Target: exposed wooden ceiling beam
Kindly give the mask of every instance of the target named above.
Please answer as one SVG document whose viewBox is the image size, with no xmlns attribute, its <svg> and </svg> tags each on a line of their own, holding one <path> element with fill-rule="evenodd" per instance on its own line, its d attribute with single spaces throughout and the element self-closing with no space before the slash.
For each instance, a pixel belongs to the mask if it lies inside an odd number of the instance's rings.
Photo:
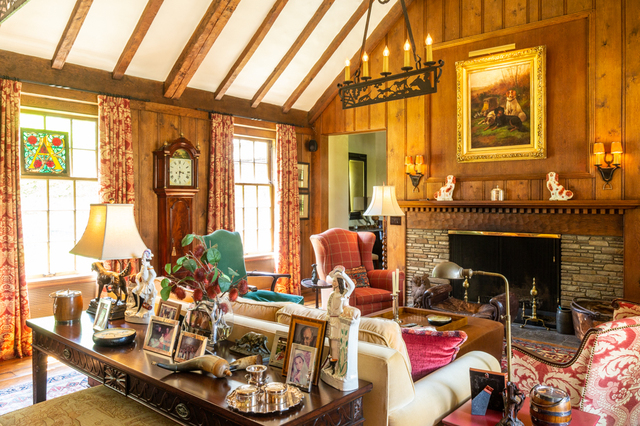
<svg viewBox="0 0 640 426">
<path fill-rule="evenodd" d="M 52 60 L 52 68 L 57 69 L 62 69 L 86 17 L 92 4 L 93 0 L 77 0 L 69 20 L 57 47 Z"/>
<path fill-rule="evenodd" d="M 206 12 L 174 66 L 164 84 L 164 96 L 168 98 L 179 99 L 193 76 L 204 59 L 236 8 L 240 0 L 214 0 Z"/>
<path fill-rule="evenodd" d="M 260 88 L 254 96 L 251 102 L 253 108 L 257 107 L 273 85 L 284 71 L 319 23 L 334 2 L 336 0 L 324 0 L 311 19 L 288 51 L 265 82 Z"/>
<path fill-rule="evenodd" d="M 221 100 L 223 96 L 248 62 L 264 39 L 289 0 L 277 0 L 258 29 L 228 73 L 220 84 L 215 94 L 215 100 Z"/>
<path fill-rule="evenodd" d="M 124 75 L 146 34 L 157 14 L 164 0 L 149 0 L 129 40 L 115 66 L 113 72 L 113 79 L 121 79 Z"/>
<path fill-rule="evenodd" d="M 371 0 L 363 0 L 361 4 L 341 30 L 337 36 L 332 41 L 320 58 L 285 103 L 282 109 L 284 113 L 290 111 L 293 105 L 299 98 L 313 80 L 349 34 L 353 28 L 359 21 L 368 9 Z"/>
<path fill-rule="evenodd" d="M 395 24 L 399 18 L 403 17 L 401 2 L 396 2 L 367 39 L 365 45 L 365 51 L 370 52 L 380 43 Z M 309 112 L 308 117 L 309 123 L 313 123 L 337 95 L 339 90 L 337 85 L 343 81 L 344 74 L 340 72 L 329 87 L 328 87 Z M 360 48 L 351 59 L 351 69 L 356 70 L 360 65 L 360 56 L 359 58 Z M 404 0 L 407 8 L 413 3 L 413 0 Z"/>
</svg>

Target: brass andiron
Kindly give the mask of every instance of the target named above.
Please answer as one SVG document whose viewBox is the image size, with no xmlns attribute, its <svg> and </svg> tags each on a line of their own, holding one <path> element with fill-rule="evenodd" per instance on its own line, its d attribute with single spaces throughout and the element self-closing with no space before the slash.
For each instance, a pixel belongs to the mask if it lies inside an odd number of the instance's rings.
<svg viewBox="0 0 640 426">
<path fill-rule="evenodd" d="M 537 317 L 537 301 L 538 303 L 537 296 L 538 292 L 535 285 L 535 279 L 534 277 L 532 289 L 530 293 L 532 297 L 532 309 L 531 316 L 524 316 L 524 306 L 523 309 L 523 319 L 525 319 L 524 323 L 519 328 L 524 328 L 529 321 L 542 324 L 542 326 L 549 330 L 549 327 L 546 327 L 545 321 L 542 319 Z"/>
<path fill-rule="evenodd" d="M 399 319 L 399 311 L 398 294 L 392 294 L 391 296 L 392 300 L 393 318 L 393 319 L 396 323 L 401 324 L 402 322 L 403 321 Z"/>
<path fill-rule="evenodd" d="M 463 283 L 462 285 L 464 289 L 464 302 L 467 303 L 468 301 L 468 291 L 469 285 L 468 278 L 465 278 Z M 480 300 L 477 301 L 480 302 Z"/>
</svg>

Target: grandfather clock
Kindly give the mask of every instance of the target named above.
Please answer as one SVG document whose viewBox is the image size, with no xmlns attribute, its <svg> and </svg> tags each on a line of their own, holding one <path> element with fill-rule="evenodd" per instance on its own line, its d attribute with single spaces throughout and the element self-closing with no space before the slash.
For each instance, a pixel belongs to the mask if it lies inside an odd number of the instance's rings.
<svg viewBox="0 0 640 426">
<path fill-rule="evenodd" d="M 198 189 L 198 160 L 200 152 L 191 142 L 181 136 L 174 141 L 168 142 L 162 147 L 154 152 L 154 190 L 158 197 L 158 251 L 157 258 L 160 274 L 164 274 L 164 268 L 167 263 L 173 264 L 189 250 L 190 246 L 182 248 L 181 241 L 185 235 L 194 232 L 194 199 Z"/>
</svg>

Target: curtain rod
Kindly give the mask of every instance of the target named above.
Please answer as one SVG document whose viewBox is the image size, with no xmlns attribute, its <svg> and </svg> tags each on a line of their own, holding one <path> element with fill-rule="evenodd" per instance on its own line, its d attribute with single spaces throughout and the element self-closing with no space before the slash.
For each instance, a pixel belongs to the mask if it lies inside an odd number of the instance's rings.
<svg viewBox="0 0 640 426">
<path fill-rule="evenodd" d="M 64 89 L 71 90 L 95 94 L 105 96 L 109 96 L 122 98 L 130 100 L 146 102 L 151 102 L 151 99 L 143 99 L 137 98 L 130 96 L 125 95 L 113 94 L 105 92 L 100 92 L 86 89 L 82 89 L 73 87 L 56 85 L 35 81 L 25 80 L 13 77 L 2 75 L 0 75 L 0 79 L 4 79 L 45 86 Z"/>
<path fill-rule="evenodd" d="M 252 117 L 243 116 L 229 113 L 222 112 L 200 108 L 196 108 L 196 111 L 197 110 L 210 113 L 223 115 L 241 118 L 250 120 L 259 121 L 277 124 L 289 125 L 295 127 L 303 127 L 305 126 L 300 126 L 295 124 L 283 122 L 266 120 L 258 118 Z"/>
</svg>

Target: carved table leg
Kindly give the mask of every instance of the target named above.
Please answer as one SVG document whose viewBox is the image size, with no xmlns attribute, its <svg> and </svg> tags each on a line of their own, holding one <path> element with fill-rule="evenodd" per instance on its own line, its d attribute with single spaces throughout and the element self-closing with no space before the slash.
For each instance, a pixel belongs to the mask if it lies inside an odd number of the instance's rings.
<svg viewBox="0 0 640 426">
<path fill-rule="evenodd" d="M 46 400 L 47 374 L 47 355 L 39 350 L 35 347 L 33 347 L 32 363 L 33 389 L 33 403 L 35 404 Z"/>
</svg>

